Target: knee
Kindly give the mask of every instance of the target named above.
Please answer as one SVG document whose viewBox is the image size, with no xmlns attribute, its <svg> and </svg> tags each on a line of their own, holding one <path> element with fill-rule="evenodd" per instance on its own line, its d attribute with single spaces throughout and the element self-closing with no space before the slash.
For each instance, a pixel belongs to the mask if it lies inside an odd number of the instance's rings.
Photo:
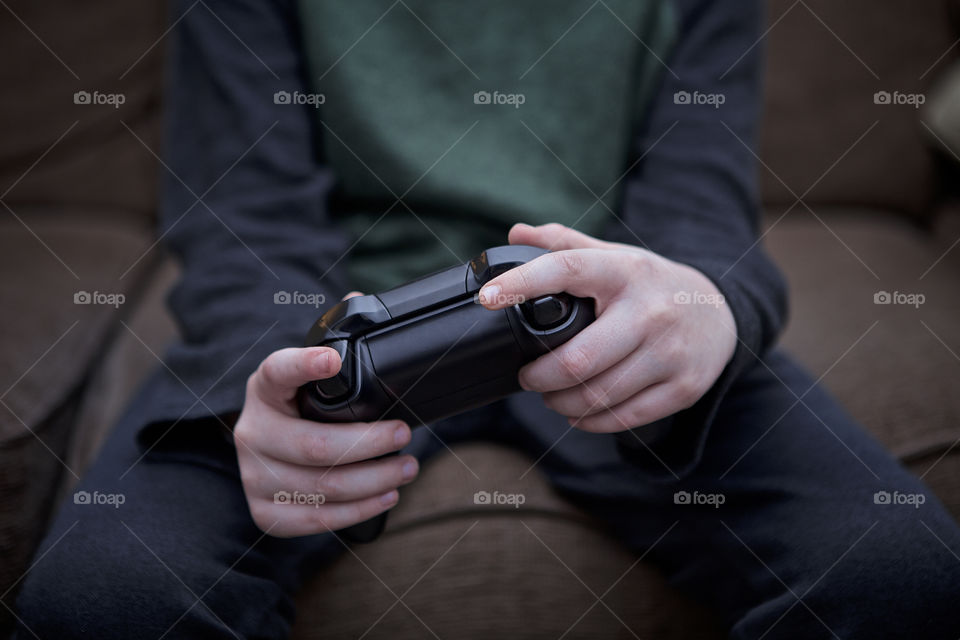
<svg viewBox="0 0 960 640">
<path fill-rule="evenodd" d="M 820 556 L 790 593 L 781 594 L 776 600 L 780 605 L 766 607 L 767 616 L 759 616 L 753 637 L 768 631 L 767 637 L 892 637 L 955 638 L 960 626 L 960 610 L 956 607 L 957 587 L 960 582 L 960 562 L 954 554 L 960 551 L 960 529 L 951 521 L 940 518 L 938 528 L 929 523 L 929 530 L 918 514 L 898 515 L 876 522 L 858 539 L 855 535 L 847 537 L 843 545 L 830 545 L 830 553 Z"/>
<path fill-rule="evenodd" d="M 876 523 L 822 581 L 824 586 L 818 601 L 832 600 L 846 615 L 837 617 L 841 622 L 834 631 L 844 637 L 893 637 L 956 638 L 960 625 L 960 611 L 957 607 L 957 589 L 960 584 L 960 529 L 948 516 L 925 519 L 923 514 L 904 507 L 900 513 L 895 513 Z"/>
</svg>

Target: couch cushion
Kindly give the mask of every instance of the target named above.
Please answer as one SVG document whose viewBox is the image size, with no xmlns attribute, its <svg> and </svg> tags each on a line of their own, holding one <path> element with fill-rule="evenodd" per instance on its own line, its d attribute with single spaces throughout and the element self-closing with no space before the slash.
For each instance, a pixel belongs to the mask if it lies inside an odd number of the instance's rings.
<svg viewBox="0 0 960 640">
<path fill-rule="evenodd" d="M 457 446 L 454 455 L 445 452 L 426 462 L 416 483 L 404 489 L 381 540 L 371 545 L 358 545 L 306 584 L 299 596 L 293 638 L 383 638 L 396 639 L 434 637 L 467 638 L 528 637 L 559 638 L 569 631 L 568 637 L 723 638 L 708 612 L 671 589 L 661 575 L 591 525 L 587 517 L 554 494 L 538 471 L 525 474 L 532 462 L 513 450 L 484 442 Z M 474 504 L 474 492 L 482 490 L 524 494 L 526 500 L 520 508 Z M 611 589 L 603 599 L 609 610 L 594 598 Z"/>
<path fill-rule="evenodd" d="M 915 1 L 827 0 L 772 0 L 769 5 L 768 63 L 766 77 L 766 112 L 760 153 L 769 168 L 799 196 L 809 188 L 876 122 L 876 126 L 814 187 L 806 200 L 812 204 L 861 205 L 925 215 L 936 184 L 933 156 L 916 108 L 908 104 L 874 104 L 875 92 L 910 94 L 926 92 L 940 74 L 960 53 L 954 46 L 958 31 L 949 16 L 948 5 L 956 0 Z M 792 203 L 794 198 L 769 170 L 763 173 L 763 200 L 771 204 Z"/>
<path fill-rule="evenodd" d="M 18 210 L 21 205 L 66 205 L 74 208 L 56 213 L 124 220 L 130 216 L 151 217 L 155 209 L 157 164 L 150 152 L 127 130 L 125 123 L 152 148 L 158 148 L 163 43 L 158 41 L 166 26 L 165 3 L 157 0 L 145 2 L 107 0 L 91 4 L 63 1 L 38 3 L 31 0 L 8 0 L 0 10 L 0 37 L 6 55 L 16 63 L 0 65 L 0 86 L 4 86 L 4 98 L 0 103 L 0 198 Z M 117 109 L 100 96 L 122 94 L 123 102 Z M 76 103 L 74 95 L 81 90 L 90 94 L 89 104 Z"/>
<path fill-rule="evenodd" d="M 960 277 L 960 250 L 948 252 L 949 244 L 894 216 L 861 209 L 818 209 L 818 218 L 809 213 L 788 216 L 776 223 L 779 211 L 769 211 L 768 223 L 774 223 L 766 238 L 773 256 L 785 271 L 791 287 L 791 320 L 783 341 L 869 430 L 900 457 L 917 455 L 926 450 L 948 448 L 960 437 L 960 394 L 956 393 L 960 372 L 960 298 L 957 294 Z"/>
<path fill-rule="evenodd" d="M 119 322 L 136 297 L 140 279 L 153 265 L 158 255 L 148 251 L 152 241 L 147 228 L 82 222 L 68 212 L 59 215 L 47 214 L 30 216 L 29 230 L 14 220 L 7 219 L 0 223 L 0 272 L 6 274 L 0 284 L 0 308 L 5 310 L 0 338 L 3 342 L 0 364 L 0 387 L 5 408 L 0 409 L 0 442 L 17 437 L 30 437 L 21 421 L 33 430 L 79 385 L 110 331 L 119 328 Z M 106 303 L 121 301 L 113 294 L 122 294 L 126 300 L 117 306 Z M 59 217 L 62 222 L 46 222 Z M 88 299 L 90 304 L 77 304 Z"/>
<path fill-rule="evenodd" d="M 153 371 L 161 366 L 159 360 L 177 334 L 176 324 L 166 305 L 167 294 L 180 276 L 179 270 L 172 257 L 165 256 L 161 264 L 137 284 L 137 299 L 124 317 L 125 327 L 110 341 L 108 349 L 99 355 L 97 365 L 92 371 L 83 393 L 72 430 L 75 436 L 64 462 L 81 476 L 93 461 L 101 445 L 118 420 L 136 391 Z M 76 479 L 65 473 L 62 496 L 71 491 Z"/>
</svg>

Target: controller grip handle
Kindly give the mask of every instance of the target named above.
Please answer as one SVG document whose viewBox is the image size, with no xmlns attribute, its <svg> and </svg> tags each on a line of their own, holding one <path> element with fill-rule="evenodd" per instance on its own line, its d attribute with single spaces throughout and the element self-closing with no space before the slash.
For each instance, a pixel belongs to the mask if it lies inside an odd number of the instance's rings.
<svg viewBox="0 0 960 640">
<path fill-rule="evenodd" d="M 387 520 L 387 511 L 372 518 L 338 531 L 342 537 L 351 542 L 365 544 L 375 541 L 383 532 L 385 528 Z"/>
<path fill-rule="evenodd" d="M 338 535 L 350 542 L 359 543 L 369 543 L 375 541 L 383 532 L 386 526 L 387 518 L 389 510 L 383 512 L 366 520 L 339 530 Z M 378 460 L 391 456 L 397 455 L 397 451 L 374 458 Z"/>
</svg>

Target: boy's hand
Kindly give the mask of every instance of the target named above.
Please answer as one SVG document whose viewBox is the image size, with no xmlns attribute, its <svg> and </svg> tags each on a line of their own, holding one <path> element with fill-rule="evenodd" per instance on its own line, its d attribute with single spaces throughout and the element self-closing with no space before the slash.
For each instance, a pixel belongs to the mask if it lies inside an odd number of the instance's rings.
<svg viewBox="0 0 960 640">
<path fill-rule="evenodd" d="M 488 309 L 502 308 L 521 300 L 559 292 L 595 299 L 597 320 L 566 343 L 521 369 L 519 380 L 524 389 L 542 392 L 546 406 L 569 418 L 572 425 L 590 432 L 616 432 L 647 424 L 693 405 L 714 383 L 732 357 L 737 341 L 735 319 L 714 284 L 698 270 L 630 245 L 601 241 L 556 223 L 535 227 L 519 223 L 509 231 L 510 244 L 529 244 L 554 251 L 492 279 L 480 292 L 480 300 Z"/>
<path fill-rule="evenodd" d="M 248 381 L 244 406 L 234 430 L 234 435 L 243 485 L 251 514 L 258 527 L 274 536 L 291 537 L 336 530 L 364 521 L 394 506 L 398 499 L 397 487 L 411 481 L 418 473 L 417 461 L 412 456 L 393 456 L 380 460 L 371 459 L 400 449 L 410 441 L 410 426 L 396 420 L 367 423 L 332 424 L 318 423 L 300 418 L 295 401 L 297 388 L 310 381 L 331 377 L 338 372 L 341 364 L 337 352 L 327 347 L 281 349 L 268 356 Z"/>
</svg>

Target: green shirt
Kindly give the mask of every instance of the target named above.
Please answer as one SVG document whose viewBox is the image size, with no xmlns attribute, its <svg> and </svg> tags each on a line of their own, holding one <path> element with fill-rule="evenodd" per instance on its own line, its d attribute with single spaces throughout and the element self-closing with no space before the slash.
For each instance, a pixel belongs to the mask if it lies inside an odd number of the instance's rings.
<svg viewBox="0 0 960 640">
<path fill-rule="evenodd" d="M 323 134 L 322 156 L 339 178 L 330 209 L 356 240 L 347 262 L 354 287 L 372 293 L 467 259 L 488 247 L 506 243 L 506 232 L 514 222 L 558 222 L 598 235 L 618 207 L 619 180 L 628 167 L 632 136 L 665 68 L 656 58 L 666 58 L 678 31 L 672 6 L 667 0 L 545 1 L 496 0 L 472 2 L 301 0 L 303 39 L 314 91 L 324 94 L 324 102 L 317 111 Z"/>
</svg>

